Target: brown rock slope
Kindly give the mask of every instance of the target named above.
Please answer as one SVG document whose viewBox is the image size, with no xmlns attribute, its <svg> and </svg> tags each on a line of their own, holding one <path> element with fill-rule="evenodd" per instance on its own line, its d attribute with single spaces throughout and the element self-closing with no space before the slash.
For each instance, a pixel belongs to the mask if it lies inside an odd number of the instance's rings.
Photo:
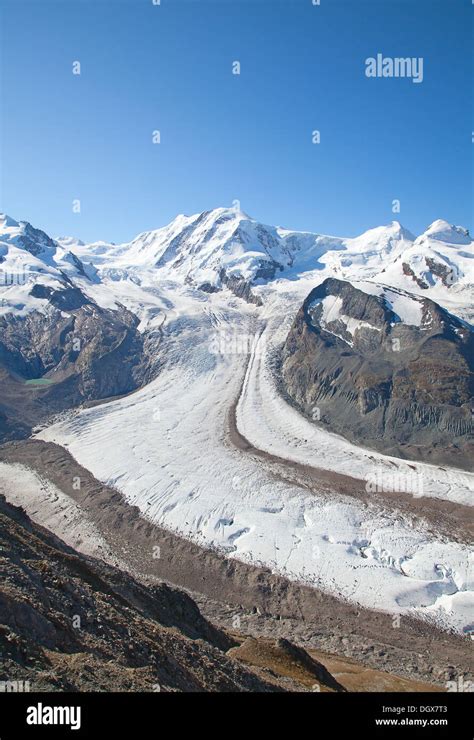
<svg viewBox="0 0 474 740">
<path fill-rule="evenodd" d="M 268 632 L 277 633 L 274 623 L 269 631 L 259 615 L 246 623 L 245 633 L 229 631 L 225 620 L 220 630 L 204 617 L 194 601 L 185 593 L 160 582 L 141 582 L 118 569 L 79 554 L 45 529 L 32 522 L 21 509 L 10 505 L 0 495 L 0 682 L 29 681 L 31 691 L 265 691 L 435 691 L 435 686 L 370 668 L 346 657 L 298 646 L 283 636 L 269 637 Z M 215 624 L 223 623 L 208 603 Z M 253 624 L 255 635 L 247 634 Z"/>
<path fill-rule="evenodd" d="M 230 650 L 229 654 L 250 665 L 268 670 L 270 666 L 276 674 L 295 680 L 304 687 L 317 691 L 342 691 L 346 690 L 331 674 L 322 663 L 313 658 L 303 649 L 284 638 L 273 640 L 257 639 L 249 636 L 241 645 Z"/>
<path fill-rule="evenodd" d="M 31 691 L 91 690 L 116 691 L 268 691 L 278 688 L 223 653 L 236 643 L 207 621 L 189 596 L 164 584 L 145 586 L 119 570 L 80 555 L 44 529 L 34 524 L 20 508 L 12 507 L 0 496 L 0 570 L 2 574 L 0 596 L 0 681 L 29 681 Z"/>
<path fill-rule="evenodd" d="M 428 683 L 406 678 L 380 670 L 369 668 L 353 660 L 314 649 L 305 650 L 284 638 L 255 637 L 251 636 L 244 637 L 234 634 L 240 644 L 230 649 L 228 654 L 256 670 L 263 678 L 276 677 L 297 686 L 299 691 L 326 692 L 429 692 L 444 691 Z"/>
</svg>

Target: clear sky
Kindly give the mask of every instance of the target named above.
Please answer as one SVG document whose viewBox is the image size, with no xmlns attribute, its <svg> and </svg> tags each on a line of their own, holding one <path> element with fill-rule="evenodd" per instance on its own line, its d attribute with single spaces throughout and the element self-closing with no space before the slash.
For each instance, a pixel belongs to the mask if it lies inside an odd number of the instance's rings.
<svg viewBox="0 0 474 740">
<path fill-rule="evenodd" d="M 17 219 L 29 221 L 54 236 L 70 234 L 88 240 L 127 241 L 141 231 L 162 226 L 179 213 L 194 213 L 239 201 L 243 210 L 264 223 L 345 236 L 397 219 L 417 234 L 436 218 L 473 227 L 472 153 L 473 25 L 474 6 L 470 0 L 322 0 L 318 7 L 309 0 L 163 0 L 156 7 L 151 0 L 1 0 L 2 8 L 2 168 L 0 209 Z M 423 83 L 417 84 L 410 79 L 365 77 L 365 59 L 378 53 L 393 57 L 423 57 Z M 312 130 L 321 131 L 321 144 L 312 144 Z M 72 62 L 81 62 L 81 75 L 72 75 Z M 241 62 L 241 75 L 232 75 L 232 62 Z M 161 131 L 161 144 L 152 144 L 153 130 Z M 392 212 L 392 200 L 400 199 L 400 214 Z M 74 199 L 81 201 L 81 213 L 72 212 Z"/>
</svg>

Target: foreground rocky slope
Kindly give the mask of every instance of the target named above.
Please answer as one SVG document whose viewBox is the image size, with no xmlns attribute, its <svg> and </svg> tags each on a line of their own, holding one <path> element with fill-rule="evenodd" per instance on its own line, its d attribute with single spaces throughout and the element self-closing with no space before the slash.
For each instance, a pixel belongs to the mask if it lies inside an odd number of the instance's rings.
<svg viewBox="0 0 474 740">
<path fill-rule="evenodd" d="M 360 289 L 351 283 L 329 278 L 311 292 L 298 313 L 284 345 L 281 361 L 283 388 L 293 402 L 307 415 L 338 433 L 388 454 L 439 463 L 445 463 L 470 469 L 474 450 L 472 435 L 472 408 L 474 383 L 474 336 L 470 327 L 427 298 L 417 298 L 393 289 L 376 293 L 375 286 L 370 286 L 372 293 Z"/>
<path fill-rule="evenodd" d="M 186 594 L 162 584 L 146 587 L 123 572 L 80 555 L 48 532 L 30 521 L 21 509 L 9 506 L 2 495 L 0 499 L 0 530 L 2 583 L 0 593 L 0 681 L 29 681 L 30 690 L 249 691 L 266 691 L 276 688 L 224 654 L 235 643 L 203 618 L 196 605 Z"/>
</svg>

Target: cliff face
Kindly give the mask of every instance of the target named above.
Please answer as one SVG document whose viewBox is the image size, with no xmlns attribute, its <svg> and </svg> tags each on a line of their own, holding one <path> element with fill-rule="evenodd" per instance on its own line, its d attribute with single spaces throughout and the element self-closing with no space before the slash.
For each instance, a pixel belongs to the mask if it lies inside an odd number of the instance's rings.
<svg viewBox="0 0 474 740">
<path fill-rule="evenodd" d="M 383 295 L 369 294 L 344 281 L 327 279 L 309 294 L 297 315 L 283 348 L 281 370 L 284 390 L 301 411 L 319 423 L 351 440 L 386 453 L 404 457 L 454 465 L 470 469 L 473 457 L 472 414 L 474 383 L 474 336 L 471 328 L 430 300 L 391 291 L 392 304 Z M 404 320 L 395 310 L 400 304 Z"/>
</svg>

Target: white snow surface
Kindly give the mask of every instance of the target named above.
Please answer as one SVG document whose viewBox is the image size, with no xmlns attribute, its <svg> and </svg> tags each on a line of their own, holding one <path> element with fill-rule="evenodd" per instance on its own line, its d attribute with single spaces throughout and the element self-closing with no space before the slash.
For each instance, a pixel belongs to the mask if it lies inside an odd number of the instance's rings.
<svg viewBox="0 0 474 740">
<path fill-rule="evenodd" d="M 468 321 L 474 321 L 474 243 L 466 230 L 441 220 L 436 221 L 417 238 L 397 221 L 369 230 L 354 238 L 338 237 L 298 231 L 261 224 L 235 208 L 218 208 L 211 211 L 191 216 L 180 215 L 166 227 L 141 234 L 129 243 L 108 246 L 104 243 L 83 246 L 76 251 L 83 261 L 92 260 L 107 280 L 132 279 L 144 285 L 157 279 L 190 280 L 197 285 L 206 283 L 220 287 L 220 269 L 225 268 L 227 274 L 259 282 L 260 271 L 276 265 L 274 281 L 282 278 L 291 282 L 307 277 L 316 284 L 330 276 L 366 284 L 371 282 L 400 290 L 408 294 L 431 298 L 451 312 Z M 448 272 L 445 281 L 437 274 L 440 270 Z M 436 272 L 429 266 L 427 259 L 434 265 Z M 406 274 L 407 266 L 414 274 Z M 423 288 L 414 278 L 427 287 Z"/>
</svg>

